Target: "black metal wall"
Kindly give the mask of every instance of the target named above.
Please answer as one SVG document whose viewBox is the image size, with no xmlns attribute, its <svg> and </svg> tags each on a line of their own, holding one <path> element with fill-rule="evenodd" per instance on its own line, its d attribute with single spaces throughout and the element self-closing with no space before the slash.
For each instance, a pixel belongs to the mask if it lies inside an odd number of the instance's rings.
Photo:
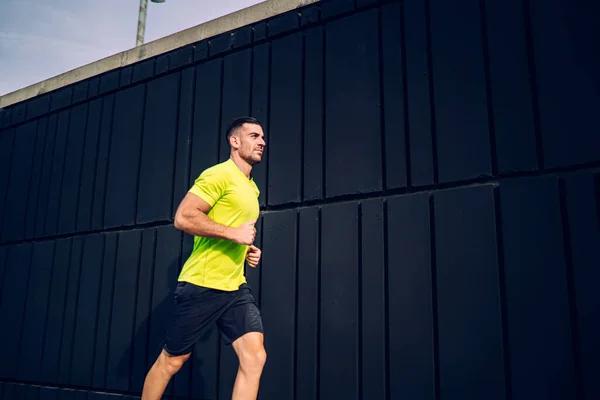
<svg viewBox="0 0 600 400">
<path fill-rule="evenodd" d="M 260 393 L 261 399 L 487 399 L 600 399 L 600 298 L 597 293 L 600 279 L 600 133 L 597 113 L 600 108 L 599 3 L 570 0 L 420 0 L 404 1 L 334 0 L 306 7 L 17 104 L 1 112 L 0 155 L 0 325 L 0 399 L 96 399 L 139 395 L 145 374 L 158 353 L 178 271 L 191 249 L 191 238 L 172 228 L 173 213 L 191 182 L 205 168 L 227 157 L 223 128 L 232 117 L 251 114 L 264 122 L 269 144 L 265 160 L 254 172 L 262 192 L 258 242 L 265 253 L 261 266 L 246 272 L 263 312 L 268 356 Z M 198 399 L 229 399 L 237 364 L 231 348 L 222 346 L 214 329 L 196 346 L 194 356 L 169 386 L 168 395 Z"/>
</svg>

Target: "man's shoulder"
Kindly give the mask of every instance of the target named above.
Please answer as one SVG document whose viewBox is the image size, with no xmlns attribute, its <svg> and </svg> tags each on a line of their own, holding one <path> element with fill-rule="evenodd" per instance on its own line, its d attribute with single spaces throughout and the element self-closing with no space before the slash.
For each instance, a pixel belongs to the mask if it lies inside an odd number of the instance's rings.
<svg viewBox="0 0 600 400">
<path fill-rule="evenodd" d="M 202 171 L 201 175 L 219 175 L 225 177 L 226 177 L 230 175 L 229 169 L 226 161 L 219 163 L 211 166 Z"/>
</svg>

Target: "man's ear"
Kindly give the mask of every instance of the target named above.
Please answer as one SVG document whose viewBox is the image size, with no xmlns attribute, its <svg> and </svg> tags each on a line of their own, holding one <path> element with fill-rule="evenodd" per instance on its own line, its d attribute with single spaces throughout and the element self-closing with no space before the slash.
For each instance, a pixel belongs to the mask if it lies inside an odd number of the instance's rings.
<svg viewBox="0 0 600 400">
<path fill-rule="evenodd" d="M 235 135 L 231 135 L 229 141 L 232 148 L 238 149 L 240 145 L 239 137 Z"/>
</svg>

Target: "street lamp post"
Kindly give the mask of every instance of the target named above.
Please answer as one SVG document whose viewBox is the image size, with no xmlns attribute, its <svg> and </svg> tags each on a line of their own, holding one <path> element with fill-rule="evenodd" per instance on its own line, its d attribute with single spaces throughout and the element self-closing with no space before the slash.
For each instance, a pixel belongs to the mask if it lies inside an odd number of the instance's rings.
<svg viewBox="0 0 600 400">
<path fill-rule="evenodd" d="M 140 0 L 139 14 L 138 19 L 138 25 L 136 42 L 136 46 L 140 46 L 144 43 L 145 29 L 146 22 L 147 6 L 148 0 Z M 151 0 L 151 2 L 156 3 L 163 3 L 167 0 Z"/>
</svg>

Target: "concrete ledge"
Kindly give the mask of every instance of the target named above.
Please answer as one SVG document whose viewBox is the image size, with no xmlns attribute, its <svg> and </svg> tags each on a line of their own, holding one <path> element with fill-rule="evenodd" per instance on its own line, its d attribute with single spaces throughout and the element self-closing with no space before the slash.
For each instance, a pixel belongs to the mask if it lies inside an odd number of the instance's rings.
<svg viewBox="0 0 600 400">
<path fill-rule="evenodd" d="M 34 97 L 115 69 L 129 65 L 214 36 L 242 27 L 315 2 L 320 0 L 266 0 L 266 1 L 171 35 L 100 60 L 54 77 L 7 94 L 0 97 L 0 108 L 6 107 Z"/>
</svg>

